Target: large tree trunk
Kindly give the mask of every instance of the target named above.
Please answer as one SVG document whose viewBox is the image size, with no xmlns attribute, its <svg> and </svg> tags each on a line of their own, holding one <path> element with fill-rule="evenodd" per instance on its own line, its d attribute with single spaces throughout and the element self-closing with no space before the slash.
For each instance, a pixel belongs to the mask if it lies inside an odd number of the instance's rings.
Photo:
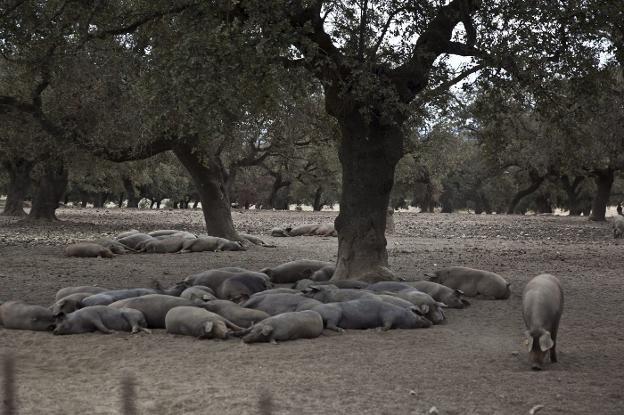
<svg viewBox="0 0 624 415">
<path fill-rule="evenodd" d="M 274 179 L 272 187 L 266 203 L 267 204 L 266 208 L 269 209 L 288 210 L 288 188 L 291 184 L 291 180 L 284 180 L 280 172 L 276 173 L 271 173 Z"/>
<path fill-rule="evenodd" d="M 103 208 L 109 196 L 109 193 L 105 192 L 100 192 L 98 193 L 97 193 L 95 198 L 94 201 L 94 208 Z"/>
<path fill-rule="evenodd" d="M 509 205 L 507 210 L 507 214 L 513 214 L 516 212 L 516 208 L 520 201 L 525 197 L 533 193 L 538 190 L 545 178 L 545 176 L 541 176 L 536 172 L 531 171 L 529 174 L 531 180 L 531 184 L 527 188 L 523 189 L 516 193 L 512 199 Z"/>
<path fill-rule="evenodd" d="M 15 216 L 19 217 L 27 215 L 23 208 L 23 202 L 29 190 L 31 180 L 30 176 L 34 163 L 25 159 L 17 158 L 17 159 L 3 162 L 2 164 L 9 174 L 9 181 L 7 191 L 7 197 L 5 206 L 2 215 L 7 216 Z"/>
<path fill-rule="evenodd" d="M 585 178 L 584 176 L 576 176 L 571 183 L 568 175 L 561 176 L 561 182 L 566 193 L 567 197 L 567 203 L 570 216 L 579 216 L 582 212 L 583 209 L 579 197 L 579 192 L 581 185 Z"/>
<path fill-rule="evenodd" d="M 62 161 L 50 161 L 46 162 L 44 171 L 35 187 L 35 189 L 31 211 L 26 219 L 30 220 L 57 220 L 55 212 L 64 193 L 68 182 L 68 173 Z"/>
<path fill-rule="evenodd" d="M 332 280 L 352 279 L 375 280 L 384 280 L 393 279 L 392 273 L 387 269 L 388 259 L 385 234 L 387 209 L 394 180 L 395 166 L 403 154 L 403 133 L 399 125 L 383 126 L 373 123 L 367 126 L 365 120 L 356 112 L 339 119 L 342 132 L 339 154 L 343 174 L 340 212 L 335 221 L 339 242 L 337 264 Z"/>
<path fill-rule="evenodd" d="M 138 208 L 138 204 L 140 199 L 136 194 L 136 191 L 132 182 L 132 181 L 129 177 L 125 177 L 121 180 L 123 180 L 123 184 L 127 198 L 127 208 Z"/>
<path fill-rule="evenodd" d="M 231 207 L 225 182 L 223 165 L 217 157 L 209 154 L 201 154 L 184 145 L 179 145 L 174 149 L 174 153 L 192 177 L 199 196 L 206 225 L 206 230 L 209 235 L 235 240 L 241 239 L 234 227 L 231 212 Z"/>
<path fill-rule="evenodd" d="M 612 186 L 614 180 L 615 172 L 613 169 L 607 168 L 609 169 L 594 170 L 594 180 L 597 188 L 596 193 L 592 201 L 592 207 L 589 219 L 593 221 L 604 221 L 605 219 L 606 209 L 608 204 Z"/>
<path fill-rule="evenodd" d="M 323 188 L 322 186 L 318 186 L 315 191 L 313 202 L 313 210 L 316 211 L 321 211 L 324 205 L 324 203 L 322 199 L 323 192 Z"/>
</svg>

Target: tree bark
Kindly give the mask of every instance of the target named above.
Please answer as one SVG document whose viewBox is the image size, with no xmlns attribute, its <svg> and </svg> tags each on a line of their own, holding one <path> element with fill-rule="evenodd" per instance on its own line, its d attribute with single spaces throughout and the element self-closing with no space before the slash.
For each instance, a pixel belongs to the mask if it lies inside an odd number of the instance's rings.
<svg viewBox="0 0 624 415">
<path fill-rule="evenodd" d="M 54 161 L 48 160 L 44 168 L 44 171 L 35 188 L 32 206 L 31 210 L 26 220 L 58 220 L 55 214 L 56 210 L 68 184 L 68 173 L 62 161 L 58 160 Z"/>
<path fill-rule="evenodd" d="M 380 125 L 374 121 L 369 124 L 357 113 L 353 113 L 339 119 L 342 135 L 339 152 L 343 175 L 340 212 L 335 221 L 339 242 L 337 264 L 332 280 L 359 279 L 372 281 L 393 279 L 393 275 L 388 269 L 388 258 L 385 234 L 387 209 L 393 184 L 396 164 L 403 155 L 403 133 L 399 125 Z"/>
<path fill-rule="evenodd" d="M 595 170 L 593 173 L 595 182 L 597 189 L 592 202 L 591 214 L 589 219 L 593 221 L 605 221 L 606 209 L 608 204 L 612 186 L 616 172 L 610 168 L 605 169 Z"/>
<path fill-rule="evenodd" d="M 224 171 L 222 163 L 216 156 L 209 154 L 202 154 L 186 145 L 181 144 L 174 149 L 174 153 L 191 176 L 198 192 L 206 225 L 207 233 L 212 236 L 222 237 L 232 240 L 240 240 L 241 238 L 235 230 L 231 214 L 231 207 L 224 177 Z"/>
<path fill-rule="evenodd" d="M 322 186 L 318 186 L 315 191 L 313 202 L 313 210 L 316 211 L 321 211 L 325 203 L 323 202 L 322 198 L 323 192 L 323 188 Z"/>
<path fill-rule="evenodd" d="M 567 197 L 567 203 L 569 211 L 571 216 L 579 216 L 582 212 L 583 208 L 581 205 L 579 198 L 580 185 L 581 185 L 585 178 L 584 176 L 576 176 L 571 183 L 568 175 L 561 176 L 561 182 L 566 193 Z"/>
<path fill-rule="evenodd" d="M 285 191 L 281 189 L 288 188 L 291 184 L 291 180 L 284 180 L 280 172 L 276 173 L 270 172 L 274 179 L 271 189 L 270 193 L 267 199 L 267 204 L 266 208 L 269 209 L 288 210 L 288 189 Z"/>
<path fill-rule="evenodd" d="M 133 183 L 129 177 L 123 177 L 123 184 L 127 197 L 127 208 L 138 208 L 139 198 L 136 193 Z"/>
<path fill-rule="evenodd" d="M 124 197 L 124 193 L 121 193 L 118 200 L 118 204 L 117 202 L 119 208 L 122 208 L 123 206 Z"/>
<path fill-rule="evenodd" d="M 531 180 L 531 184 L 527 188 L 523 189 L 516 193 L 512 199 L 509 205 L 507 210 L 507 214 L 514 214 L 517 206 L 520 201 L 525 197 L 533 193 L 538 190 L 545 178 L 545 176 L 539 176 L 537 172 L 530 172 L 529 175 Z"/>
<path fill-rule="evenodd" d="M 3 162 L 2 164 L 9 174 L 9 181 L 7 191 L 7 197 L 5 206 L 2 215 L 7 216 L 14 216 L 19 217 L 27 215 L 23 208 L 23 202 L 29 190 L 31 179 L 30 174 L 34 166 L 34 162 L 20 158 Z"/>
<path fill-rule="evenodd" d="M 95 198 L 94 201 L 94 208 L 103 208 L 109 196 L 109 193 L 105 192 L 100 192 L 98 193 L 97 193 Z"/>
</svg>

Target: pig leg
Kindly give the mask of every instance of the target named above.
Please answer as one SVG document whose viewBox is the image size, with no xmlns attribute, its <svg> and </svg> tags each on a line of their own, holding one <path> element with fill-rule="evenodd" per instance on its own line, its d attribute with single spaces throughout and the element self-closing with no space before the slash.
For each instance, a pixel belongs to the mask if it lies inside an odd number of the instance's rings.
<svg viewBox="0 0 624 415">
<path fill-rule="evenodd" d="M 105 334 L 113 334 L 114 332 L 106 327 L 100 318 L 99 317 L 92 320 L 92 323 L 97 330 Z"/>
<path fill-rule="evenodd" d="M 557 322 L 553 327 L 552 334 L 551 332 L 551 337 L 553 341 L 553 345 L 551 349 L 550 350 L 550 359 L 551 363 L 556 363 L 557 361 L 556 348 L 557 341 L 556 340 L 558 329 L 558 327 L 559 323 Z"/>
</svg>

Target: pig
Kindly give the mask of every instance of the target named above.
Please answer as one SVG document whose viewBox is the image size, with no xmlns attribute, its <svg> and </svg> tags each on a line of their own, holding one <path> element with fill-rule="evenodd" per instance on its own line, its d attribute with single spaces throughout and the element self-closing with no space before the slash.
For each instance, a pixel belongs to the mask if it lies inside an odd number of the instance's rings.
<svg viewBox="0 0 624 415">
<path fill-rule="evenodd" d="M 305 259 L 301 259 L 281 264 L 272 268 L 265 268 L 259 271 L 269 276 L 272 282 L 277 283 L 294 283 L 301 279 L 309 278 L 317 271 L 328 266 L 333 266 L 333 264 L 325 261 L 321 261 Z"/>
<path fill-rule="evenodd" d="M 153 253 L 175 253 L 181 251 L 184 243 L 187 240 L 181 237 L 170 236 L 164 239 L 159 239 L 147 240 L 142 246 L 139 250 L 140 252 Z"/>
<path fill-rule="evenodd" d="M 312 310 L 318 312 L 322 317 L 325 325 L 327 329 L 337 331 L 343 331 L 343 329 L 368 329 L 381 327 L 383 331 L 395 328 L 401 329 L 426 328 L 431 326 L 431 322 L 407 309 L 402 308 L 386 302 L 368 298 L 362 298 L 360 299 L 336 303 L 329 303 L 316 306 Z"/>
<path fill-rule="evenodd" d="M 288 227 L 284 228 L 276 227 L 271 229 L 270 234 L 271 236 L 276 237 L 286 237 L 290 236 L 289 231 L 293 228 Z"/>
<path fill-rule="evenodd" d="M 205 309 L 218 314 L 238 326 L 243 327 L 249 327 L 252 325 L 269 317 L 269 314 L 262 311 L 243 307 L 228 300 L 212 300 L 205 303 L 202 307 Z"/>
<path fill-rule="evenodd" d="M 313 281 L 321 282 L 322 281 L 329 281 L 333 275 L 335 271 L 335 266 L 336 265 L 332 264 L 319 269 L 312 274 L 309 278 Z M 348 287 L 344 287 L 342 288 L 346 288 Z"/>
<path fill-rule="evenodd" d="M 228 335 L 228 328 L 238 331 L 243 329 L 219 315 L 201 308 L 189 306 L 178 306 L 170 309 L 167 313 L 165 319 L 165 327 L 168 333 L 192 336 L 202 339 L 207 338 L 227 339 Z"/>
<path fill-rule="evenodd" d="M 66 256 L 71 257 L 94 257 L 109 258 L 113 258 L 114 256 L 113 252 L 109 249 L 102 246 L 98 244 L 89 242 L 78 243 L 69 245 L 65 248 L 64 252 Z"/>
<path fill-rule="evenodd" d="M 551 363 L 557 362 L 556 348 L 559 323 L 563 311 L 564 299 L 563 291 L 560 282 L 557 277 L 549 274 L 541 274 L 530 280 L 524 288 L 522 298 L 523 316 L 527 330 L 526 334 L 529 354 L 529 362 L 533 370 L 542 370 L 545 355 L 549 353 Z"/>
<path fill-rule="evenodd" d="M 436 282 L 451 288 L 460 290 L 468 297 L 479 297 L 487 299 L 507 299 L 510 295 L 510 284 L 501 276 L 492 272 L 457 266 L 438 270 L 431 274 L 425 274 L 431 281 Z"/>
<path fill-rule="evenodd" d="M 252 297 L 241 305 L 247 308 L 251 308 L 263 311 L 270 315 L 275 315 L 287 312 L 307 310 L 321 304 L 321 302 L 304 296 L 301 294 L 292 294 L 284 293 L 282 294 L 269 294 L 262 296 Z"/>
<path fill-rule="evenodd" d="M 304 296 L 317 300 L 323 303 L 329 303 L 340 302 L 364 298 L 369 298 L 374 299 L 376 294 L 360 289 L 340 289 L 332 285 L 321 285 L 319 286 L 311 286 L 304 291 Z"/>
<path fill-rule="evenodd" d="M 7 329 L 29 330 L 36 331 L 49 331 L 53 329 L 55 325 L 54 317 L 50 309 L 37 305 L 32 305 L 19 301 L 8 301 L 0 304 L 0 324 Z"/>
<path fill-rule="evenodd" d="M 128 331 L 134 334 L 141 331 L 149 333 L 144 315 L 140 311 L 128 308 L 113 308 L 106 306 L 91 306 L 80 309 L 68 314 L 61 313 L 56 318 L 56 326 L 53 332 L 55 335 L 76 334 L 98 331 L 106 334 L 110 334 L 116 331 Z"/>
<path fill-rule="evenodd" d="M 291 228 L 288 232 L 288 236 L 294 237 L 297 236 L 337 236 L 337 233 L 335 229 L 333 224 L 307 224 L 305 225 L 301 225 Z"/>
<path fill-rule="evenodd" d="M 141 232 L 135 229 L 131 229 L 131 230 L 124 232 L 121 233 L 116 236 L 115 235 L 115 239 L 119 240 L 124 238 Z"/>
<path fill-rule="evenodd" d="M 420 308 L 416 307 L 413 303 L 409 301 L 396 296 L 396 295 L 385 294 L 381 293 L 377 293 L 376 295 L 379 300 L 410 310 L 420 315 L 422 315 Z"/>
<path fill-rule="evenodd" d="M 132 289 L 124 289 L 107 291 L 92 295 L 83 299 L 82 302 L 83 306 L 108 305 L 116 301 L 128 298 L 137 297 L 149 294 L 155 294 L 159 292 L 155 289 L 143 288 L 136 288 Z"/>
<path fill-rule="evenodd" d="M 280 288 L 274 288 L 254 293 L 249 297 L 255 297 L 264 295 L 285 293 L 296 294 L 301 293 L 301 291 L 290 288 L 287 288 L 284 287 Z"/>
<path fill-rule="evenodd" d="M 117 240 L 127 247 L 138 251 L 142 249 L 143 245 L 147 242 L 156 240 L 155 238 L 147 234 L 142 233 L 138 232 L 124 237 Z"/>
<path fill-rule="evenodd" d="M 314 311 L 306 310 L 307 311 L 289 312 L 270 317 L 254 325 L 250 328 L 239 333 L 245 334 L 242 338 L 243 342 L 247 343 L 264 342 L 270 342 L 275 344 L 278 341 L 286 341 L 304 338 L 308 339 L 318 337 L 322 334 L 324 327 L 323 320 L 320 314 Z"/>
<path fill-rule="evenodd" d="M 122 244 L 116 240 L 108 238 L 101 238 L 92 242 L 109 249 L 112 253 L 122 255 L 120 254 L 125 254 L 129 251 L 135 251 Z"/>
<path fill-rule="evenodd" d="M 312 286 L 329 285 L 333 285 L 339 288 L 365 289 L 370 283 L 356 280 L 348 280 L 326 281 L 313 281 L 309 279 L 304 279 L 298 281 L 293 288 L 301 291 Z"/>
<path fill-rule="evenodd" d="M 276 247 L 276 245 L 266 243 L 266 242 L 255 236 L 249 234 L 243 233 L 239 233 L 239 236 L 252 243 L 256 245 L 272 248 Z"/>
<path fill-rule="evenodd" d="M 191 275 L 183 280 L 191 286 L 198 285 L 206 286 L 217 292 L 218 288 L 224 281 L 237 275 L 253 275 L 265 279 L 268 283 L 269 278 L 266 274 L 250 271 L 241 268 L 230 267 L 215 269 L 204 271 L 200 273 Z"/>
<path fill-rule="evenodd" d="M 444 322 L 446 318 L 443 309 L 447 306 L 443 303 L 437 302 L 429 295 L 410 287 L 410 288 L 396 292 L 382 292 L 385 293 L 390 294 L 411 302 L 413 304 L 420 310 L 420 314 L 428 318 L 434 324 L 440 324 Z"/>
<path fill-rule="evenodd" d="M 197 235 L 186 231 L 174 230 L 157 230 L 148 233 L 148 235 L 158 239 L 162 239 L 174 236 L 177 237 L 181 237 L 187 239 L 192 239 L 197 238 Z"/>
<path fill-rule="evenodd" d="M 416 281 L 407 283 L 414 288 L 418 289 L 420 291 L 428 294 L 437 301 L 445 304 L 450 308 L 454 308 L 461 309 L 470 305 L 469 301 L 463 298 L 463 292 L 457 289 L 453 289 L 443 285 L 430 281 Z"/>
<path fill-rule="evenodd" d="M 195 301 L 195 300 L 204 301 L 209 301 L 217 299 L 212 289 L 208 287 L 202 286 L 193 286 L 185 289 L 180 295 L 181 298 L 183 298 Z"/>
<path fill-rule="evenodd" d="M 181 248 L 180 253 L 182 253 L 212 251 L 242 251 L 246 250 L 240 242 L 212 236 L 203 236 L 196 239 L 189 239 L 185 240 Z"/>
<path fill-rule="evenodd" d="M 84 293 L 97 294 L 102 292 L 111 291 L 105 288 L 94 286 L 76 286 L 74 287 L 66 287 L 61 289 L 56 293 L 55 297 L 55 301 L 56 301 L 71 294 L 78 293 Z"/>
<path fill-rule="evenodd" d="M 159 294 L 150 294 L 139 297 L 129 298 L 117 301 L 109 305 L 111 308 L 130 308 L 140 310 L 144 315 L 147 322 L 147 327 L 152 328 L 165 328 L 165 318 L 168 311 L 177 306 L 201 306 L 201 302 L 189 300 L 183 298 Z"/>
<path fill-rule="evenodd" d="M 613 231 L 614 239 L 622 238 L 624 234 L 624 216 L 618 215 L 614 217 L 613 224 Z"/>
<path fill-rule="evenodd" d="M 389 281 L 381 281 L 368 285 L 367 290 L 377 292 L 387 291 L 392 292 L 396 292 L 411 288 L 413 288 L 408 284 L 403 282 Z"/>
<path fill-rule="evenodd" d="M 238 274 L 225 280 L 217 289 L 217 297 L 221 299 L 231 300 L 235 302 L 241 302 L 246 300 L 253 294 L 271 288 L 272 284 L 263 277 L 251 274 Z"/>
<path fill-rule="evenodd" d="M 91 293 L 82 293 L 78 292 L 64 297 L 56 301 L 50 308 L 52 312 L 55 317 L 61 314 L 68 314 L 79 309 L 83 307 L 82 302 L 83 299 L 92 295 Z"/>
</svg>

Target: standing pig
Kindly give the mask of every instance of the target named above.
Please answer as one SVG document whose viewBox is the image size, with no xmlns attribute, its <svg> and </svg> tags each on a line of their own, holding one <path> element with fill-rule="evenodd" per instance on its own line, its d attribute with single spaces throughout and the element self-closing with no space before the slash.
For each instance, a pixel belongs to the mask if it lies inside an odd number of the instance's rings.
<svg viewBox="0 0 624 415">
<path fill-rule="evenodd" d="M 278 341 L 283 341 L 294 340 L 304 338 L 315 338 L 320 336 L 324 330 L 323 320 L 320 314 L 314 311 L 308 310 L 307 311 L 289 312 L 270 317 L 242 332 L 244 335 L 243 340 L 245 343 L 266 342 L 276 343 Z"/>
<path fill-rule="evenodd" d="M 457 266 L 441 269 L 436 271 L 432 274 L 425 274 L 431 281 L 436 282 L 451 288 L 461 290 L 465 296 L 472 297 L 478 296 L 489 299 L 507 299 L 510 295 L 510 284 L 501 276 L 492 272 Z"/>
<path fill-rule="evenodd" d="M 9 329 L 41 331 L 48 331 L 53 329 L 55 325 L 54 317 L 50 309 L 37 305 L 33 305 L 27 304 L 21 301 L 8 301 L 0 304 L 0 324 Z"/>
<path fill-rule="evenodd" d="M 529 361 L 533 370 L 541 370 L 546 353 L 550 350 L 550 361 L 553 363 L 557 362 L 556 349 L 556 342 L 559 323 L 563 309 L 564 301 L 563 291 L 559 281 L 555 276 L 548 274 L 540 274 L 527 283 L 522 295 L 523 316 L 527 330 L 526 332 L 529 355 Z"/>
<path fill-rule="evenodd" d="M 615 239 L 620 238 L 624 235 L 624 216 L 619 215 L 614 218 L 613 225 L 613 234 Z"/>
<path fill-rule="evenodd" d="M 228 336 L 228 328 L 235 330 L 242 330 L 242 328 L 235 325 L 219 315 L 204 309 L 196 307 L 182 306 L 171 308 L 166 315 L 165 322 L 165 326 L 168 333 L 192 336 L 202 339 L 205 338 L 213 338 L 226 339 Z"/>
</svg>

